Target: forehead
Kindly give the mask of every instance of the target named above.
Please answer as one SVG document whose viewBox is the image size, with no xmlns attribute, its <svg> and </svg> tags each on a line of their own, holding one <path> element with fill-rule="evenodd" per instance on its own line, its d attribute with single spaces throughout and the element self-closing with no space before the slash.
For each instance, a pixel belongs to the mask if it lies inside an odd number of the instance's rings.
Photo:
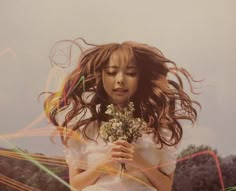
<svg viewBox="0 0 236 191">
<path fill-rule="evenodd" d="M 117 50 L 112 53 L 109 59 L 109 61 L 106 67 L 121 67 L 132 68 L 136 68 L 136 65 L 134 61 L 133 53 L 129 50 L 127 50 L 122 48 Z"/>
</svg>

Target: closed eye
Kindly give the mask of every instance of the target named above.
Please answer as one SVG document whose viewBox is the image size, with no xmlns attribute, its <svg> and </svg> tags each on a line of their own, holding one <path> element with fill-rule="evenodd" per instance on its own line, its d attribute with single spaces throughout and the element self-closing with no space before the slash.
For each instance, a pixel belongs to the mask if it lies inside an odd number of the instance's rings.
<svg viewBox="0 0 236 191">
<path fill-rule="evenodd" d="M 126 75 L 132 76 L 136 76 L 137 74 L 137 72 L 129 72 L 125 74 L 128 74 Z"/>
<path fill-rule="evenodd" d="M 106 74 L 110 76 L 115 76 L 116 74 L 116 72 L 108 72 L 107 70 Z"/>
</svg>

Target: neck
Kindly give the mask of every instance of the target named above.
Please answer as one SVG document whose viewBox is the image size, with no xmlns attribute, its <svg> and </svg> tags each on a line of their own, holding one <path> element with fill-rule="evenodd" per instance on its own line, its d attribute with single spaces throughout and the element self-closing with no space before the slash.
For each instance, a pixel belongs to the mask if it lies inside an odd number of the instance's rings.
<svg viewBox="0 0 236 191">
<path fill-rule="evenodd" d="M 126 103 L 118 104 L 114 104 L 116 109 L 119 111 L 123 109 L 128 106 L 129 103 L 127 101 Z"/>
</svg>

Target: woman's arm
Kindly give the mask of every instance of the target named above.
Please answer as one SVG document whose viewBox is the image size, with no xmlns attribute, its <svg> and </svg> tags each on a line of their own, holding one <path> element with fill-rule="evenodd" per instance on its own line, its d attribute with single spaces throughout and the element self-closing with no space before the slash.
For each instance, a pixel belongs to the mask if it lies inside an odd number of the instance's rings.
<svg viewBox="0 0 236 191">
<path fill-rule="evenodd" d="M 115 162 L 112 157 L 112 151 L 111 151 L 107 153 L 107 154 L 104 158 L 97 162 L 97 164 L 85 170 L 81 169 L 80 169 L 74 165 L 68 165 L 69 167 L 69 173 L 70 185 L 74 188 L 78 190 L 82 190 L 82 189 L 87 187 L 96 183 L 97 179 L 98 180 L 102 173 L 116 173 L 117 171 L 114 167 L 114 162 Z"/>
<path fill-rule="evenodd" d="M 98 170 L 98 167 L 93 167 L 86 170 L 78 169 L 71 166 L 69 166 L 69 176 L 70 184 L 72 187 L 78 189 L 76 190 L 81 190 L 86 187 L 95 183 L 96 181 L 100 176 L 102 172 Z"/>
</svg>

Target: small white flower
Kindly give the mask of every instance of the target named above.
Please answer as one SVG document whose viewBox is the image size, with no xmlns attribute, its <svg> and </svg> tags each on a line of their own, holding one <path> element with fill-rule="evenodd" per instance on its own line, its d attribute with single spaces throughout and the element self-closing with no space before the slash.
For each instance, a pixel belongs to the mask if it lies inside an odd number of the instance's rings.
<svg viewBox="0 0 236 191">
<path fill-rule="evenodd" d="M 131 101 L 126 108 L 125 108 L 121 111 L 116 111 L 116 110 L 113 104 L 107 106 L 106 114 L 113 116 L 113 118 L 111 119 L 101 127 L 100 131 L 100 135 L 104 141 L 113 142 L 119 139 L 126 140 L 130 142 L 135 142 L 138 138 L 142 136 L 141 131 L 147 126 L 144 120 L 139 118 L 134 118 L 133 115 L 134 110 L 134 105 Z"/>
</svg>

